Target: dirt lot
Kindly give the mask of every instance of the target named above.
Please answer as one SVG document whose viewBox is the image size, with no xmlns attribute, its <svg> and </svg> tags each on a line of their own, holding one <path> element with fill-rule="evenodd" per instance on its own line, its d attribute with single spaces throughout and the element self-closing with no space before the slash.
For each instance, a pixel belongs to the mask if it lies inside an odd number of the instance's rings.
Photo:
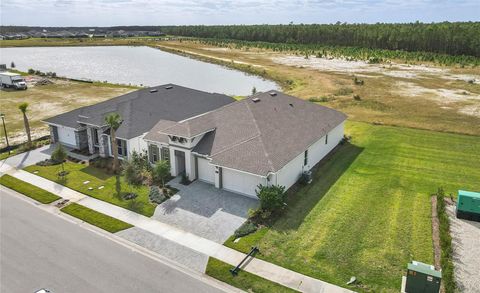
<svg viewBox="0 0 480 293">
<path fill-rule="evenodd" d="M 170 41 L 157 43 L 160 48 L 179 51 L 201 59 L 208 59 L 234 67 L 242 67 L 253 72 L 259 72 L 263 75 L 281 82 L 286 92 L 304 99 L 316 99 L 318 103 L 338 109 L 348 114 L 351 120 L 460 133 L 480 135 L 480 119 L 480 68 L 442 67 L 429 64 L 404 64 L 398 60 L 389 64 L 371 64 L 361 61 L 351 61 L 303 56 L 253 48 L 218 48 L 195 42 L 181 41 L 183 42 Z M 362 85 L 353 83 L 355 78 L 363 81 Z M 358 95 L 360 99 L 354 100 L 353 95 Z"/>
<path fill-rule="evenodd" d="M 450 217 L 451 225 L 452 242 L 454 251 L 453 258 L 455 269 L 455 276 L 459 292 L 470 293 L 479 292 L 480 284 L 480 222 L 470 221 L 456 218 L 455 213 L 455 207 L 451 204 L 448 208 L 448 213 Z"/>
<path fill-rule="evenodd" d="M 133 88 L 116 86 L 105 84 L 75 82 L 58 79 L 50 79 L 54 84 L 34 86 L 39 77 L 31 76 L 26 76 L 28 87 L 26 91 L 21 90 L 3 89 L 0 92 L 0 103 L 1 107 L 0 111 L 5 114 L 5 120 L 10 143 L 13 144 L 21 142 L 26 139 L 23 122 L 22 114 L 18 109 L 18 105 L 23 102 L 29 103 L 29 109 L 27 113 L 31 126 L 33 138 L 39 137 L 48 133 L 48 129 L 40 120 L 80 107 L 96 103 L 134 90 Z M 5 142 L 2 128 L 0 146 L 4 146 Z"/>
</svg>

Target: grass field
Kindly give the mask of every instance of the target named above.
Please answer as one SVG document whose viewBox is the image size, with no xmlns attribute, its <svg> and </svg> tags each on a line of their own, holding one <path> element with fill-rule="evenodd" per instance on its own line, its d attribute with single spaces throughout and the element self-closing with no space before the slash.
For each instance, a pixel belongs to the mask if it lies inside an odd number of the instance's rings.
<svg viewBox="0 0 480 293">
<path fill-rule="evenodd" d="M 276 293 L 291 293 L 296 291 L 278 284 L 262 278 L 250 273 L 244 271 L 240 271 L 237 276 L 232 276 L 229 270 L 233 267 L 232 266 L 217 259 L 213 258 L 209 258 L 209 259 L 205 273 L 210 276 L 236 287 L 246 291 L 246 292 L 265 293 L 275 292 Z"/>
<path fill-rule="evenodd" d="M 27 115 L 29 119 L 33 138 L 48 134 L 47 126 L 41 120 L 84 106 L 94 104 L 105 100 L 134 90 L 134 88 L 100 83 L 89 83 L 75 82 L 57 79 L 51 79 L 55 84 L 40 86 L 31 86 L 25 91 L 21 91 L 2 89 L 0 95 L 1 112 L 5 114 L 5 120 L 10 142 L 10 144 L 14 144 L 26 141 L 26 135 L 24 129 L 22 114 L 18 108 L 19 104 L 25 102 L 29 103 L 29 108 Z M 0 146 L 5 143 L 3 130 L 2 128 Z"/>
<path fill-rule="evenodd" d="M 398 292 L 402 276 L 409 261 L 416 260 L 433 263 L 430 196 L 442 185 L 448 193 L 455 193 L 457 189 L 478 189 L 480 174 L 480 137 L 435 132 L 385 126 L 376 126 L 364 123 L 348 122 L 346 132 L 354 137 L 351 144 L 344 145 L 315 172 L 313 183 L 302 188 L 287 200 L 288 206 L 285 214 L 270 227 L 264 228 L 242 239 L 237 244 L 228 239 L 225 245 L 247 253 L 254 244 L 261 248 L 258 257 L 302 273 L 342 286 L 354 275 L 362 283 L 353 290 L 369 292 Z"/>
<path fill-rule="evenodd" d="M 73 203 L 61 209 L 61 211 L 72 216 L 82 220 L 88 223 L 98 227 L 109 232 L 114 233 L 133 227 L 133 226 L 120 220 L 98 212 L 88 208 L 76 203 Z"/>
<path fill-rule="evenodd" d="M 131 210 L 149 217 L 153 215 L 156 205 L 150 203 L 148 196 L 149 192 L 148 187 L 142 185 L 137 187 L 129 185 L 125 180 L 123 176 L 117 176 L 106 174 L 103 170 L 89 166 L 70 162 L 65 163 L 65 170 L 69 172 L 65 180 L 59 179 L 57 175 L 61 169 L 61 165 L 45 166 L 40 166 L 34 165 L 26 167 L 25 170 L 31 172 L 38 171 L 37 175 L 53 181 L 90 196 L 116 205 Z M 136 202 L 136 206 L 132 206 L 132 200 L 125 200 L 118 195 L 120 190 L 120 195 L 132 192 L 139 196 L 133 201 Z M 91 181 L 87 184 L 82 184 L 86 181 Z M 104 185 L 102 190 L 97 188 Z M 90 186 L 94 190 L 88 190 Z"/>
<path fill-rule="evenodd" d="M 7 174 L 0 177 L 0 184 L 4 186 L 14 190 L 27 196 L 39 202 L 44 204 L 48 204 L 62 198 L 58 196 L 35 186 L 23 181 L 11 176 Z"/>
</svg>

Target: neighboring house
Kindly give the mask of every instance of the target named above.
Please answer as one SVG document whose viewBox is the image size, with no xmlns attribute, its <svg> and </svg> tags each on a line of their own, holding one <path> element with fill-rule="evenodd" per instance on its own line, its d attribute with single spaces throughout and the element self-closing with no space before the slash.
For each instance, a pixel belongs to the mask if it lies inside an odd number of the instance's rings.
<svg viewBox="0 0 480 293">
<path fill-rule="evenodd" d="M 118 112 L 124 120 L 117 132 L 119 151 L 120 156 L 125 157 L 134 150 L 139 151 L 147 150 L 151 164 L 163 159 L 170 162 L 172 177 L 183 173 L 191 180 L 200 180 L 230 191 L 252 197 L 256 197 L 255 191 L 258 185 L 282 185 L 288 189 L 299 179 L 304 172 L 308 171 L 337 146 L 343 137 L 346 115 L 333 109 L 318 105 L 275 91 L 260 93 L 237 102 L 228 96 L 207 93 L 174 85 L 167 85 L 138 91 L 91 106 L 78 109 L 46 120 L 51 128 L 52 140 L 74 148 L 88 148 L 89 152 L 103 156 L 111 156 L 111 148 L 109 142 L 109 129 L 104 124 L 104 116 L 112 112 Z"/>
<path fill-rule="evenodd" d="M 191 181 L 197 179 L 224 189 L 256 198 L 256 189 L 259 184 L 268 185 L 282 185 L 288 189 L 297 181 L 304 172 L 309 170 L 330 152 L 343 139 L 346 115 L 335 110 L 308 102 L 276 91 L 261 93 L 199 116 L 178 122 L 162 120 L 143 138 L 148 142 L 150 159 L 153 163 L 162 157 L 162 153 L 169 151 L 171 175 L 176 176 L 184 171 Z"/>
<path fill-rule="evenodd" d="M 147 149 L 146 143 L 142 138 L 160 120 L 180 121 L 218 108 L 234 101 L 231 97 L 225 95 L 208 93 L 175 85 L 169 84 L 146 89 L 142 89 L 93 105 L 84 107 L 44 120 L 50 127 L 51 138 L 53 142 L 59 142 L 70 150 L 75 149 L 90 154 L 90 158 L 98 156 L 107 157 L 112 155 L 110 140 L 110 132 L 105 122 L 105 117 L 109 114 L 115 112 L 119 113 L 123 121 L 116 133 L 119 154 L 121 158 L 127 157 L 134 151 L 141 152 Z"/>
</svg>

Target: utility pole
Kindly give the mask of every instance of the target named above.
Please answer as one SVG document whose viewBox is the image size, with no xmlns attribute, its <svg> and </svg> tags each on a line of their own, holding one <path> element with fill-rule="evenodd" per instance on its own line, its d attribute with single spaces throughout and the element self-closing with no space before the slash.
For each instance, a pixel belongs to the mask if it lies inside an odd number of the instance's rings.
<svg viewBox="0 0 480 293">
<path fill-rule="evenodd" d="M 9 153 L 10 155 L 10 146 L 9 144 L 7 132 L 5 122 L 5 115 L 4 113 L 0 113 L 0 116 L 2 120 L 4 131 L 7 147 Z"/>
</svg>

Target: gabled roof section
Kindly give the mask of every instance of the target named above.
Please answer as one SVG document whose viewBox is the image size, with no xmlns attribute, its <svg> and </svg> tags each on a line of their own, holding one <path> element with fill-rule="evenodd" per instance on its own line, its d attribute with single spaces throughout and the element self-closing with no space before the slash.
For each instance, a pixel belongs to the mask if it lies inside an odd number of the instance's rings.
<svg viewBox="0 0 480 293">
<path fill-rule="evenodd" d="M 82 124 L 94 125 L 100 127 L 105 125 L 104 118 L 110 113 L 115 112 L 119 113 L 124 122 L 117 131 L 117 137 L 128 139 L 141 135 L 149 131 L 161 120 L 166 120 L 178 122 L 213 110 L 235 101 L 233 98 L 225 95 L 200 91 L 172 84 L 167 84 L 150 88 L 141 89 L 97 104 L 80 108 L 45 120 L 45 122 L 69 127 L 78 129 Z"/>
<path fill-rule="evenodd" d="M 214 129 L 214 131 L 207 133 L 195 147 L 193 151 L 211 157 L 214 164 L 264 176 L 271 172 L 276 172 L 331 130 L 346 120 L 346 115 L 333 109 L 318 105 L 275 91 L 271 91 L 267 93 L 261 93 L 243 100 L 222 107 L 206 114 L 187 120 L 191 131 L 193 125 L 201 130 Z M 186 134 L 181 132 L 186 121 L 182 121 L 164 131 L 165 132 L 174 135 Z"/>
</svg>

